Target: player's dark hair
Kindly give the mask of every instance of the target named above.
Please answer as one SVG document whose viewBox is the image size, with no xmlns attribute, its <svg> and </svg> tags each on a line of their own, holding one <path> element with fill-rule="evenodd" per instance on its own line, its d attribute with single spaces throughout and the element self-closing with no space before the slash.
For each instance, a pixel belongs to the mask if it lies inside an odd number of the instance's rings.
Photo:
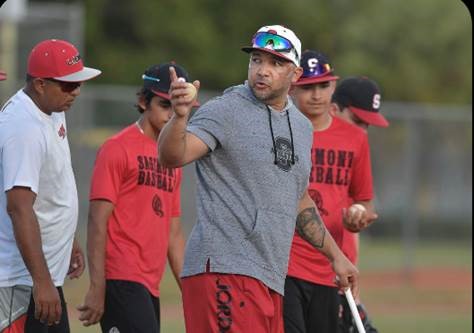
<svg viewBox="0 0 474 333">
<path fill-rule="evenodd" d="M 347 105 L 342 105 L 345 104 L 339 101 L 334 101 L 333 99 L 332 103 L 336 104 L 339 110 L 339 112 L 342 112 L 343 109 L 349 106 Z"/>
<path fill-rule="evenodd" d="M 142 97 L 145 102 L 145 105 L 148 107 L 150 105 L 151 101 L 155 95 L 150 89 L 144 88 L 142 87 L 136 94 L 139 101 Z M 143 113 L 145 111 L 138 103 L 134 105 L 139 113 Z"/>
<path fill-rule="evenodd" d="M 30 75 L 31 74 L 26 74 L 26 82 L 29 83 L 34 79 L 36 78 Z"/>
</svg>

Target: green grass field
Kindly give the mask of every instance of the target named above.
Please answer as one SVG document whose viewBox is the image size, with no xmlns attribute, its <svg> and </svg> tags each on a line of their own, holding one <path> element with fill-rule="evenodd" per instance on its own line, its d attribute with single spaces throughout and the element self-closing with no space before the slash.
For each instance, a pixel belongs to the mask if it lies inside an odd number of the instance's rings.
<svg viewBox="0 0 474 333">
<path fill-rule="evenodd" d="M 420 243 L 410 261 L 413 265 L 413 271 L 402 270 L 403 263 L 407 261 L 403 256 L 401 245 L 395 242 L 367 241 L 362 240 L 360 269 L 362 276 L 362 298 L 369 310 L 374 322 L 381 333 L 463 333 L 472 331 L 472 244 L 467 242 L 447 243 L 433 241 Z"/>
<path fill-rule="evenodd" d="M 380 333 L 465 333 L 472 332 L 472 243 L 421 242 L 417 247 L 412 259 L 414 271 L 409 273 L 401 269 L 405 261 L 401 245 L 394 241 L 386 241 L 367 239 L 362 239 L 360 268 L 361 272 L 361 293 L 363 301 Z M 167 272 L 161 286 L 162 333 L 184 333 L 180 296 L 173 277 Z M 100 332 L 99 327 L 85 328 L 80 325 L 74 307 L 81 302 L 87 289 L 88 277 L 83 275 L 79 280 L 68 282 L 65 287 L 70 313 L 71 328 L 73 333 L 85 333 Z"/>
</svg>

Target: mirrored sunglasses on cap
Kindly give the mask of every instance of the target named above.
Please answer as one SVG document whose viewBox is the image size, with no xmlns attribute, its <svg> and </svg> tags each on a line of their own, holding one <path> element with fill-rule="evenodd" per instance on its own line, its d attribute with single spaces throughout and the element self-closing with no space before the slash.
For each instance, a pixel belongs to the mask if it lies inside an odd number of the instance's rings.
<svg viewBox="0 0 474 333">
<path fill-rule="evenodd" d="M 330 74 L 333 70 L 333 68 L 327 63 L 323 63 L 319 62 L 314 58 L 314 62 L 310 63 L 313 59 L 309 59 L 308 64 L 303 66 L 303 73 L 302 78 L 310 78 L 324 76 Z"/>
<path fill-rule="evenodd" d="M 254 35 L 252 42 L 253 47 L 260 48 L 269 48 L 275 51 L 280 51 L 288 52 L 292 50 L 293 46 L 291 42 L 287 39 L 281 36 L 272 33 L 266 32 L 259 32 Z"/>
</svg>

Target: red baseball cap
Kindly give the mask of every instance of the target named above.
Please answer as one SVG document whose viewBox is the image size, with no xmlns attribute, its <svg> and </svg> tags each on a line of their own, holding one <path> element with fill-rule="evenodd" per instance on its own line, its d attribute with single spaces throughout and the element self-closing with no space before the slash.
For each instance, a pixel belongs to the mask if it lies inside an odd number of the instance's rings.
<svg viewBox="0 0 474 333">
<path fill-rule="evenodd" d="M 6 80 L 7 79 L 7 75 L 5 71 L 1 70 L 0 71 L 0 81 Z"/>
<path fill-rule="evenodd" d="M 334 69 L 330 64 L 328 58 L 323 54 L 319 52 L 311 50 L 305 50 L 302 54 L 301 62 L 301 66 L 303 69 L 303 73 L 297 82 L 292 85 L 306 85 L 338 80 L 340 78 L 333 74 Z"/>
<path fill-rule="evenodd" d="M 51 39 L 42 41 L 33 48 L 29 56 L 27 70 L 28 74 L 33 77 L 44 78 L 53 78 L 60 81 L 69 82 L 82 82 L 93 78 L 101 74 L 100 70 L 95 69 L 84 66 L 82 59 L 76 47 L 67 41 L 55 39 Z"/>
<path fill-rule="evenodd" d="M 342 107 L 346 107 L 364 122 L 370 125 L 381 127 L 388 127 L 389 123 L 379 111 L 381 102 L 381 97 L 380 90 L 376 82 L 366 77 L 350 77 L 341 81 L 336 88 L 332 96 L 332 102 L 339 103 Z"/>
</svg>

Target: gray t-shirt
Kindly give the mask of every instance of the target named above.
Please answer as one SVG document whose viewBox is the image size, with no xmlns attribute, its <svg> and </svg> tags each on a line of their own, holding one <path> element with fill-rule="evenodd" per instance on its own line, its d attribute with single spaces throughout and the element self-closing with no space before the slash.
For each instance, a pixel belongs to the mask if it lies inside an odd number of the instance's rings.
<svg viewBox="0 0 474 333">
<path fill-rule="evenodd" d="M 255 98 L 247 84 L 228 88 L 222 96 L 213 99 L 198 109 L 189 122 L 187 130 L 195 135 L 208 145 L 210 153 L 196 162 L 197 182 L 197 222 L 192 231 L 186 247 L 185 260 L 182 277 L 197 275 L 206 271 L 206 264 L 209 259 L 211 272 L 238 274 L 256 278 L 278 293 L 283 294 L 291 243 L 294 231 L 299 201 L 307 187 L 311 165 L 310 153 L 313 131 L 311 123 L 293 104 L 289 98 L 286 110 L 280 112 L 271 110 L 271 126 L 267 106 Z M 292 151 L 291 146 L 290 123 L 294 146 L 295 164 L 291 164 Z M 271 127 L 276 148 L 277 164 L 274 163 L 275 156 Z"/>
</svg>

